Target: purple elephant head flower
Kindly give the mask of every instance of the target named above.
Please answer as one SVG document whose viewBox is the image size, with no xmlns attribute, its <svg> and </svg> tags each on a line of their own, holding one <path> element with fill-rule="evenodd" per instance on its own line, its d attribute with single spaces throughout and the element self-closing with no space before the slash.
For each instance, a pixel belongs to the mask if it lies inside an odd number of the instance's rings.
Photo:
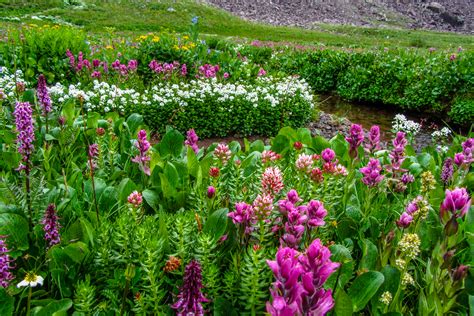
<svg viewBox="0 0 474 316">
<path fill-rule="evenodd" d="M 6 236 L 4 236 L 0 235 L 0 287 L 6 288 L 10 285 L 10 281 L 14 279 L 14 277 L 11 271 L 13 268 L 12 264 L 13 260 L 8 253 L 9 253 L 9 249 L 7 248 L 6 241 Z"/>
<path fill-rule="evenodd" d="M 31 104 L 28 102 L 17 102 L 16 104 L 14 113 L 17 133 L 18 133 L 16 141 L 18 149 L 18 151 L 22 156 L 22 161 L 19 166 L 18 170 L 29 169 L 30 157 L 34 150 L 34 145 L 33 143 L 35 139 Z"/>
<path fill-rule="evenodd" d="M 183 285 L 180 289 L 180 293 L 178 295 L 178 301 L 171 307 L 176 310 L 178 316 L 189 316 L 187 315 L 203 316 L 205 313 L 202 303 L 209 302 L 208 298 L 205 298 L 201 291 L 203 287 L 202 282 L 201 266 L 198 261 L 192 260 L 186 267 L 183 279 L 184 279 Z"/>
<path fill-rule="evenodd" d="M 46 83 L 46 79 L 42 73 L 38 78 L 37 94 L 38 100 L 42 108 L 43 114 L 45 116 L 49 113 L 51 112 L 51 99 L 50 99 Z"/>
<path fill-rule="evenodd" d="M 441 179 L 445 185 L 448 184 L 452 177 L 454 172 L 453 161 L 453 159 L 449 157 L 447 158 L 446 158 L 443 164 L 441 175 Z"/>
<path fill-rule="evenodd" d="M 44 233 L 45 233 L 44 238 L 48 243 L 48 247 L 51 247 L 55 245 L 60 243 L 59 227 L 61 227 L 59 223 L 59 219 L 56 212 L 56 206 L 53 204 L 49 204 L 44 214 L 42 222 Z"/>
</svg>

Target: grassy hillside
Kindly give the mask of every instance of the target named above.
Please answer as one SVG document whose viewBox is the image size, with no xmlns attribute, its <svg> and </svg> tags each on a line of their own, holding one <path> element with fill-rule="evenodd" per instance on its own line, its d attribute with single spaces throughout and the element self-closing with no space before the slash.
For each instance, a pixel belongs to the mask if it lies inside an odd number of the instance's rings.
<svg viewBox="0 0 474 316">
<path fill-rule="evenodd" d="M 12 18 L 18 17 L 23 22 L 39 21 L 34 16 L 44 18 L 64 21 L 83 27 L 90 32 L 105 32 L 106 28 L 113 27 L 116 31 L 127 32 L 153 32 L 167 30 L 181 32 L 187 30 L 191 19 L 197 15 L 200 19 L 200 32 L 204 33 L 227 37 L 241 37 L 251 39 L 308 44 L 323 44 L 329 46 L 344 46 L 363 47 L 382 46 L 415 47 L 425 48 L 429 47 L 446 48 L 461 46 L 470 49 L 474 48 L 474 41 L 472 36 L 439 32 L 419 31 L 400 29 L 382 29 L 361 27 L 339 26 L 320 24 L 317 30 L 306 30 L 298 28 L 284 27 L 276 27 L 247 21 L 234 16 L 224 11 L 197 1 L 188 0 L 174 1 L 167 0 L 161 1 L 148 1 L 138 0 L 134 1 L 108 0 L 104 1 L 84 0 L 72 0 L 66 1 L 50 0 L 22 1 L 0 0 L 0 15 L 3 26 L 19 22 Z"/>
</svg>

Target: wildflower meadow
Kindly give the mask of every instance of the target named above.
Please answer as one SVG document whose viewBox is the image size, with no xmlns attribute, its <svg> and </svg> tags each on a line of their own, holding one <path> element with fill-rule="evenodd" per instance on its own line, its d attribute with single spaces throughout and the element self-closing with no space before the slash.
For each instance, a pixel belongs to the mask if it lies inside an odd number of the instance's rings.
<svg viewBox="0 0 474 316">
<path fill-rule="evenodd" d="M 373 98 L 405 108 L 431 107 L 442 112 L 457 111 L 455 106 L 441 109 L 441 102 L 451 98 L 445 108 L 470 95 L 467 69 L 473 58 L 468 51 L 453 56 L 431 51 L 398 54 L 391 69 L 406 69 L 400 64 L 421 65 L 425 59 L 449 79 L 460 75 L 458 91 L 447 81 L 429 82 L 442 88 L 440 93 L 420 96 L 429 89 L 400 75 L 400 90 L 394 93 L 396 82 L 380 75 L 366 76 L 363 72 L 394 57 L 397 52 L 295 51 L 291 48 L 273 48 L 268 63 L 258 59 L 270 49 L 253 45 L 206 41 L 196 32 L 200 22 L 196 16 L 185 34 L 146 34 L 127 38 L 108 36 L 90 38 L 67 27 L 29 26 L 22 31 L 14 30 L 2 45 L 0 80 L 0 315 L 468 315 L 474 312 L 474 215 L 472 207 L 474 138 L 471 131 L 460 135 L 446 126 L 432 133 L 434 144 L 417 150 L 412 142 L 422 126 L 400 114 L 394 118 L 391 134 L 383 135 L 378 125 L 363 126 L 354 122 L 348 131 L 328 139 L 310 132 L 306 124 L 318 116 L 315 92 L 326 89 L 321 82 L 354 99 Z M 365 90 L 351 82 L 360 76 L 373 83 Z M 202 140 L 211 137 L 226 137 L 205 146 Z M 310 63 L 329 55 L 319 68 Z M 356 68 L 359 59 L 371 65 Z M 54 36 L 64 36 L 64 41 L 51 41 Z"/>
</svg>

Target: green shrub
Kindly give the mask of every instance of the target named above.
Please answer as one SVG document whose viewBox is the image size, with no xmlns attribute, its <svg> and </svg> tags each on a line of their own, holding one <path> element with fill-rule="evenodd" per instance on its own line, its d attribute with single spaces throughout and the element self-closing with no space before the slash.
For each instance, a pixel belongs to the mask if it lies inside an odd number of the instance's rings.
<svg viewBox="0 0 474 316">
<path fill-rule="evenodd" d="M 467 124 L 471 124 L 474 120 L 474 98 L 457 98 L 452 106 L 450 111 L 448 114 L 452 121 L 457 124 L 463 125 Z"/>
</svg>

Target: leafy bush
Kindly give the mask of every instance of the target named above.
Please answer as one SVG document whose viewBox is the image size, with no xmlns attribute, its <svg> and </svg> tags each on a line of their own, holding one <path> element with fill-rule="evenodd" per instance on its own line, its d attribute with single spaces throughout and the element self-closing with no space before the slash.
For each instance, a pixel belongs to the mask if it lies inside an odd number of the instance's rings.
<svg viewBox="0 0 474 316">
<path fill-rule="evenodd" d="M 107 83 L 95 81 L 91 90 L 83 90 L 81 85 L 65 87 L 58 83 L 50 89 L 53 100 L 62 103 L 76 100 L 79 95 L 84 97 L 84 105 L 87 110 L 106 113 L 112 111 L 129 114 L 135 112 L 142 114 L 148 126 L 160 133 L 164 133 L 166 125 L 172 126 L 183 132 L 193 127 L 202 137 L 217 136 L 224 136 L 236 134 L 247 135 L 275 135 L 282 126 L 300 127 L 310 120 L 313 107 L 312 96 L 306 83 L 294 78 L 276 79 L 268 77 L 262 77 L 252 84 L 242 82 L 232 83 L 225 83 L 212 79 L 194 80 L 189 83 L 181 82 L 177 84 L 164 81 L 141 94 L 133 89 L 121 89 Z"/>
<path fill-rule="evenodd" d="M 457 98 L 454 102 L 449 113 L 448 114 L 454 123 L 462 125 L 472 124 L 474 121 L 474 99 L 469 99 Z"/>
</svg>

